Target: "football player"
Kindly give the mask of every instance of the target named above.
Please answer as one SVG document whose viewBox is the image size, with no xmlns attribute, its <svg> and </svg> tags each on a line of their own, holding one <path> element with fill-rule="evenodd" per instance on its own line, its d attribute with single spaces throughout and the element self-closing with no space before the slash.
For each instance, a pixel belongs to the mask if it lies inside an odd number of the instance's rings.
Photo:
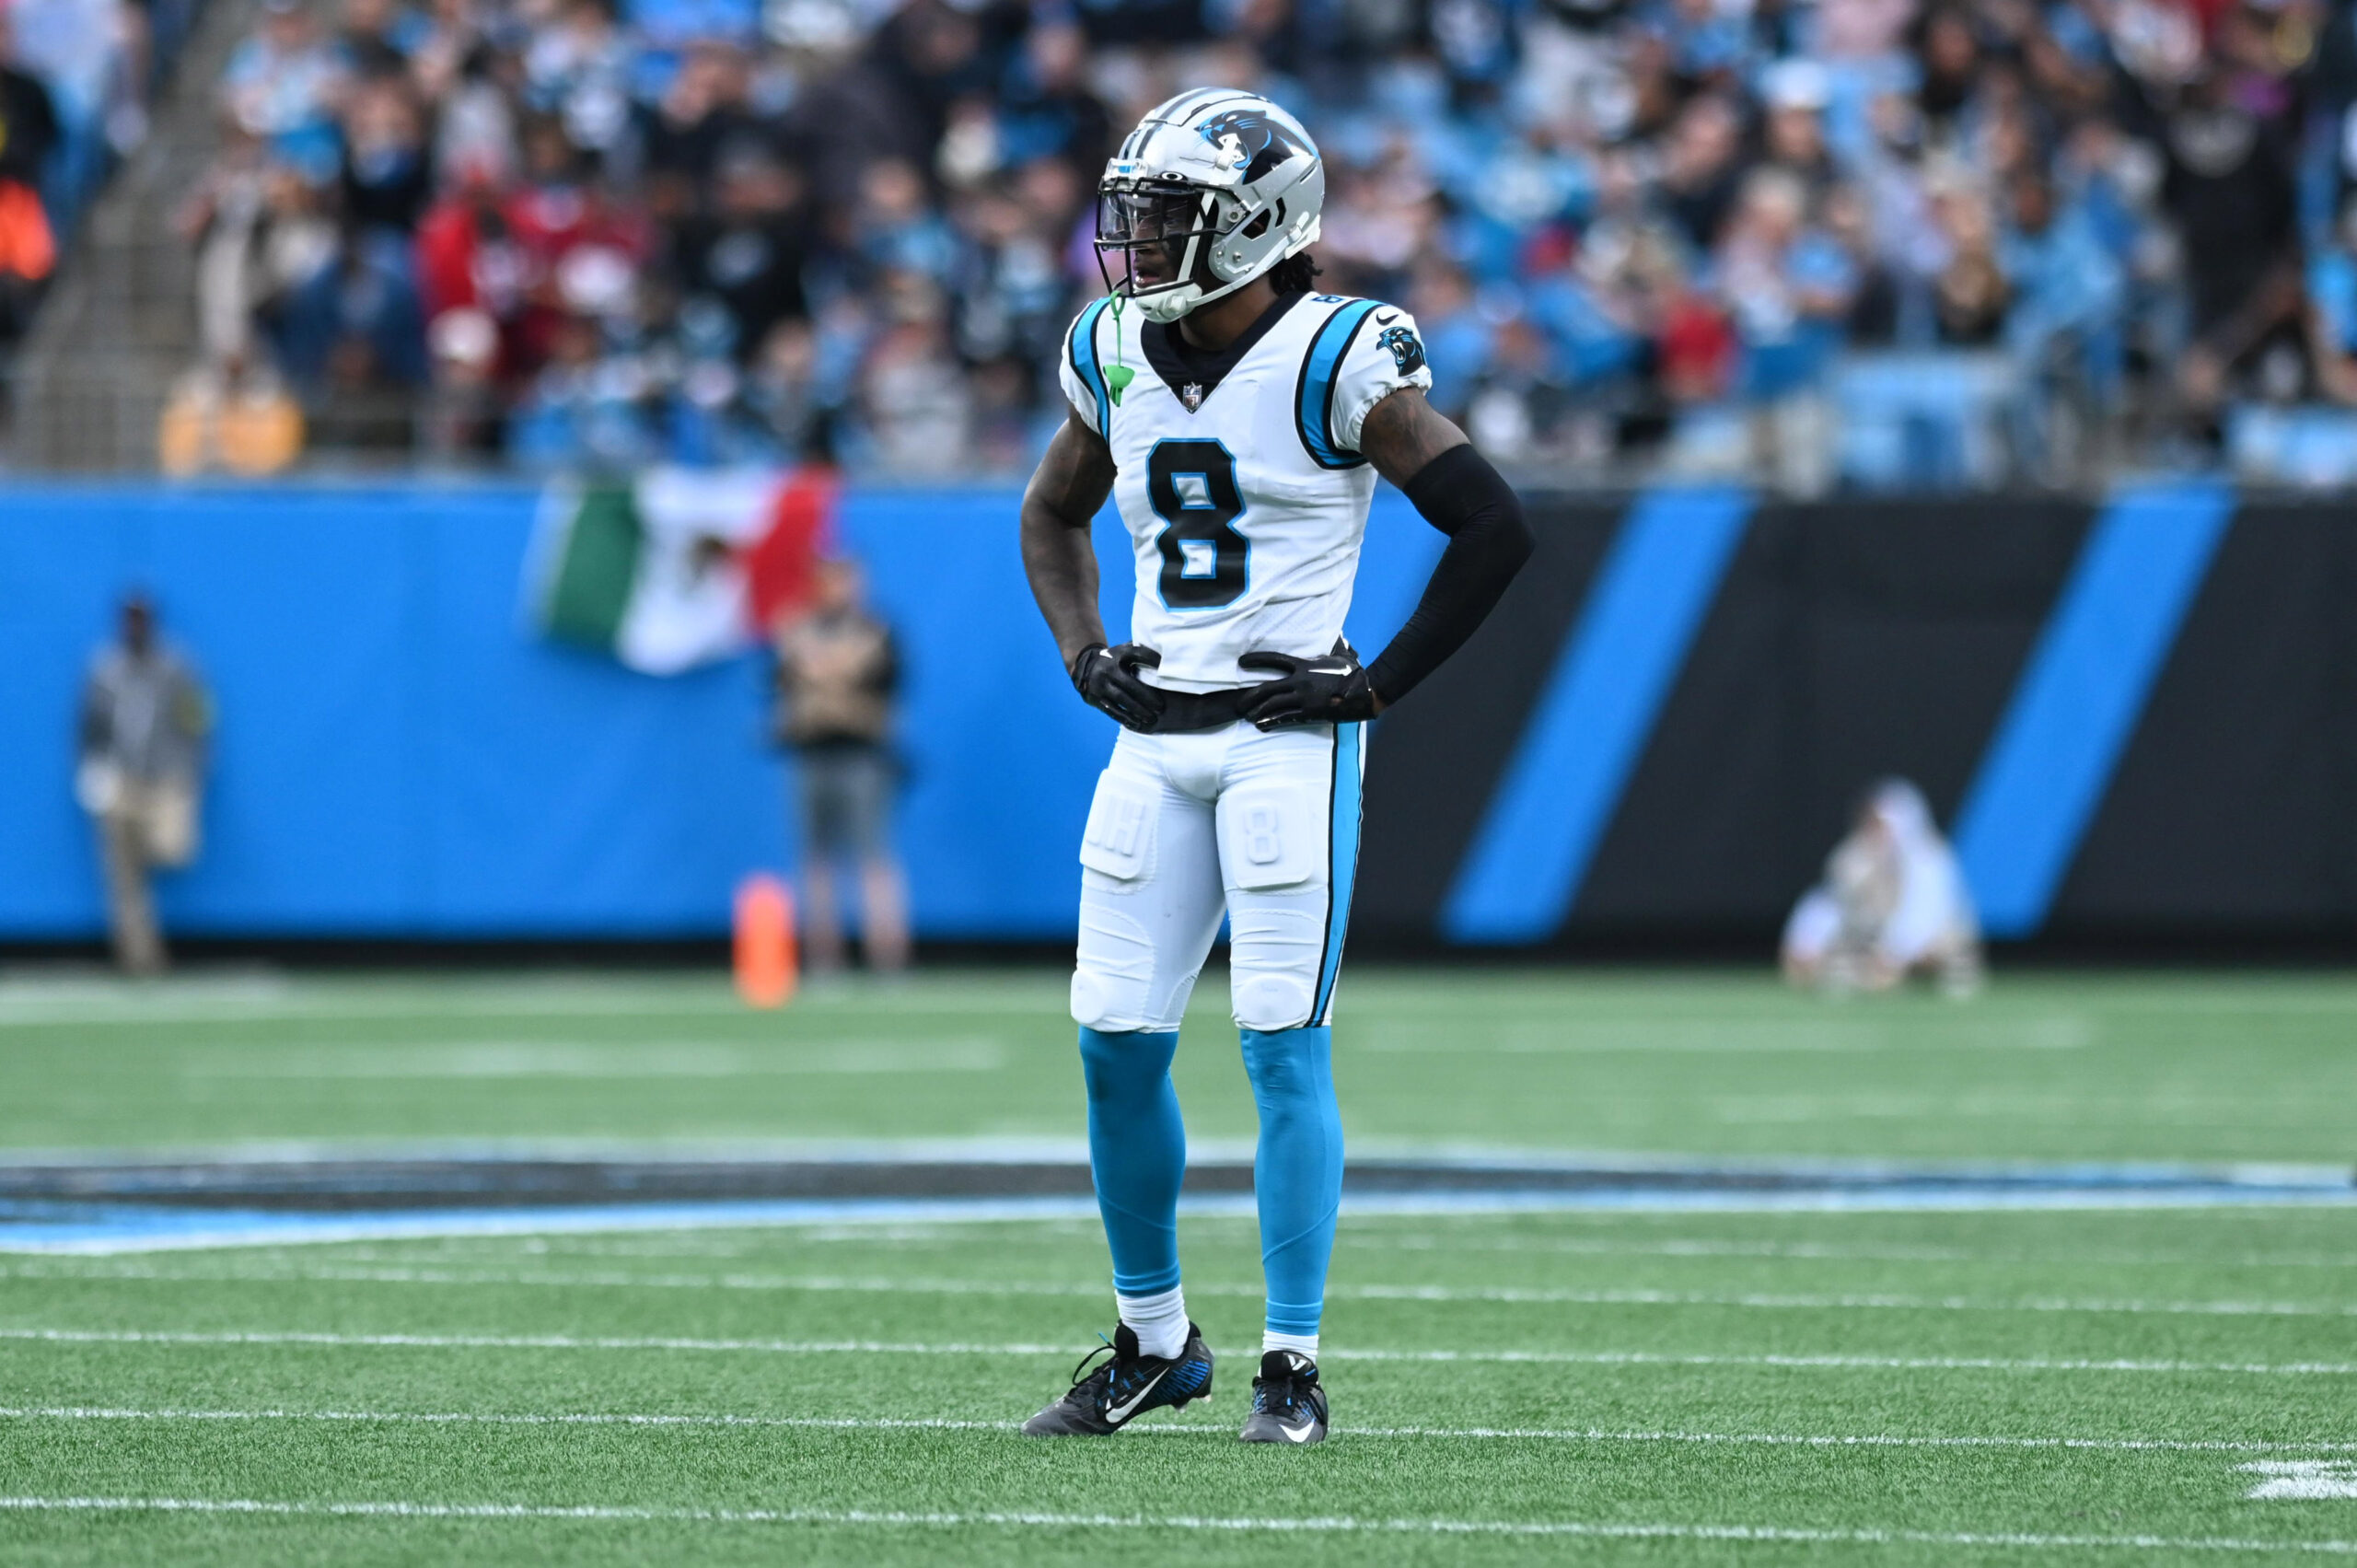
<svg viewBox="0 0 2357 1568">
<path fill-rule="evenodd" d="M 1318 1330 L 1343 1168 L 1329 1031 L 1359 843 L 1364 726 L 1451 655 L 1488 613 L 1532 548 L 1515 494 L 1423 395 L 1432 381 L 1413 319 L 1392 305 L 1316 292 L 1308 248 L 1318 239 L 1325 175 L 1318 147 L 1291 114 L 1250 92 L 1211 88 L 1178 95 L 1148 113 L 1109 162 L 1100 184 L 1097 245 L 1109 293 L 1083 309 L 1067 336 L 1061 379 L 1072 409 L 1031 481 L 1021 509 L 1021 545 L 1031 587 L 1079 695 L 1125 726 L 1097 787 L 1080 852 L 1083 883 L 1071 1011 L 1079 1027 L 1094 1179 L 1113 1261 L 1120 1320 L 1109 1350 L 1085 1360 L 1071 1389 L 1026 1425 L 1030 1434 L 1109 1434 L 1144 1411 L 1209 1397 L 1213 1358 L 1185 1308 L 1175 1237 L 1185 1136 L 1169 1072 L 1182 1014 L 1225 912 L 1231 928 L 1232 1006 L 1260 1121 L 1254 1178 L 1266 1275 L 1266 1330 L 1245 1441 L 1303 1444 L 1326 1436 L 1329 1405 L 1317 1365 Z M 1395 482 L 1449 540 L 1412 617 L 1373 663 L 1364 666 L 1341 635 L 1376 474 Z M 1130 536 L 1136 565 L 1131 642 L 1108 647 L 1089 527 L 1109 493 Z"/>
</svg>

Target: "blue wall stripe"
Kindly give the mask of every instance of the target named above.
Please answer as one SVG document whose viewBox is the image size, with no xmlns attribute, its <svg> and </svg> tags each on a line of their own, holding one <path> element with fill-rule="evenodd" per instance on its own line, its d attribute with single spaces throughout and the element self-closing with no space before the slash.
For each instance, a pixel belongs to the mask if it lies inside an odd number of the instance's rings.
<svg viewBox="0 0 2357 1568">
<path fill-rule="evenodd" d="M 1728 488 L 1665 488 L 1642 494 L 1622 524 L 1573 632 L 1556 662 L 1443 908 L 1442 931 L 1450 940 L 1471 943 L 1527 943 L 1550 936 L 1572 909 L 1581 882 L 1742 535 L 1754 504 L 1747 493 Z"/>
<path fill-rule="evenodd" d="M 2001 937 L 2026 936 L 2038 931 L 2102 798 L 2232 516 L 2234 497 L 2223 484 L 2182 482 L 2119 491 L 2098 516 L 1958 812 L 1958 854 L 1987 933 Z"/>
</svg>

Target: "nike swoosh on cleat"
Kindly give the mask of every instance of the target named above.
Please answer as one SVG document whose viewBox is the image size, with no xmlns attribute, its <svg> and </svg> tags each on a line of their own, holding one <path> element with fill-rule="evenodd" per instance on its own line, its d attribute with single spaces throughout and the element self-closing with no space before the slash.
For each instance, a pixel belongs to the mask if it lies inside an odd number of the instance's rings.
<svg viewBox="0 0 2357 1568">
<path fill-rule="evenodd" d="M 1170 1369 L 1166 1367 L 1158 1373 L 1124 1405 L 1109 1406 L 1106 1412 L 1107 1419 L 1116 1422 L 1126 1420 L 1135 1411 L 1141 1402 L 1156 1387 Z"/>
<path fill-rule="evenodd" d="M 1288 1427 L 1280 1423 L 1279 1429 L 1289 1441 L 1297 1444 L 1308 1442 L 1315 1430 L 1315 1422 L 1306 1423 L 1298 1429 Z"/>
</svg>

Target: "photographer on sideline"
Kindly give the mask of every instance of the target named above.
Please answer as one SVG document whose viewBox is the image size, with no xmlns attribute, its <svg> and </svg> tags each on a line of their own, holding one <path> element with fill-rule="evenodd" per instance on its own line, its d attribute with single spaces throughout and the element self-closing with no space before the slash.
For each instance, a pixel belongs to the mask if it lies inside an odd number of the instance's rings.
<svg viewBox="0 0 2357 1568">
<path fill-rule="evenodd" d="M 99 653 L 86 682 L 80 718 L 75 794 L 98 829 L 105 876 L 112 944 L 118 963 L 129 974 L 153 976 L 167 967 L 167 953 L 157 921 L 149 878 L 151 868 L 177 869 L 192 863 L 198 848 L 202 787 L 214 714 L 211 699 L 191 665 L 158 641 L 153 605 L 134 593 L 120 608 L 120 643 Z"/>
</svg>

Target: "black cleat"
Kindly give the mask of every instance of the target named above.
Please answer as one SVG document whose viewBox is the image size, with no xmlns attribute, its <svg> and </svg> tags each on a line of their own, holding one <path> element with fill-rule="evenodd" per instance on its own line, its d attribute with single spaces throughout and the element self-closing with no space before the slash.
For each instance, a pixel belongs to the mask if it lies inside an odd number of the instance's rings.
<svg viewBox="0 0 2357 1568">
<path fill-rule="evenodd" d="M 1024 1424 L 1023 1434 L 1035 1436 L 1109 1435 L 1144 1411 L 1163 1407 L 1180 1408 L 1195 1400 L 1210 1400 L 1214 1361 L 1198 1329 L 1190 1321 L 1183 1349 L 1176 1359 L 1143 1355 L 1134 1331 L 1127 1324 L 1118 1325 L 1113 1342 L 1086 1356 L 1075 1370 L 1071 1390 Z M 1112 1358 L 1091 1367 L 1090 1363 L 1109 1349 Z"/>
<path fill-rule="evenodd" d="M 1241 1441 L 1304 1446 L 1324 1440 L 1328 1434 L 1328 1401 L 1315 1362 L 1294 1352 L 1271 1350 L 1262 1355 L 1260 1376 L 1254 1379 L 1252 1406 L 1240 1435 Z"/>
</svg>

